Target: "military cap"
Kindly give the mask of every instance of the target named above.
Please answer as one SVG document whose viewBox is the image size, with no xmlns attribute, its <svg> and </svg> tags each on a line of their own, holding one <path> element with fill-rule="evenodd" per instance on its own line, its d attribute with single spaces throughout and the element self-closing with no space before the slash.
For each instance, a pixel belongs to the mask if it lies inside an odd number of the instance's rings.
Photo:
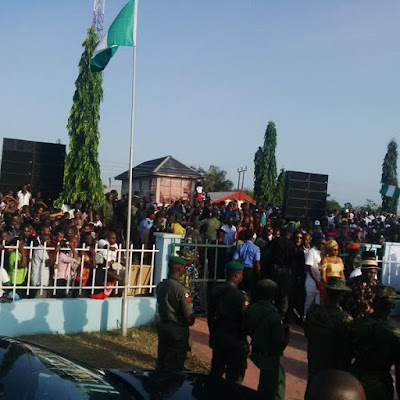
<svg viewBox="0 0 400 400">
<path fill-rule="evenodd" d="M 346 286 L 346 280 L 342 278 L 338 277 L 328 277 L 328 281 L 327 282 L 323 282 L 322 285 L 323 286 L 331 290 L 340 291 L 344 291 L 349 292 L 353 290 L 350 287 Z"/>
<path fill-rule="evenodd" d="M 229 271 L 242 271 L 244 270 L 244 266 L 239 262 L 231 261 L 233 262 L 228 262 L 226 265 L 226 270 Z"/>
<path fill-rule="evenodd" d="M 257 285 L 259 288 L 268 289 L 277 289 L 277 285 L 273 280 L 269 279 L 261 279 L 257 284 Z"/>
<path fill-rule="evenodd" d="M 375 298 L 382 298 L 395 299 L 399 299 L 400 297 L 398 294 L 397 296 L 396 290 L 392 287 L 380 284 L 373 287 L 372 286 L 372 291 L 375 296 Z"/>
<path fill-rule="evenodd" d="M 177 256 L 170 256 L 169 261 L 173 264 L 186 265 L 186 261 L 182 258 Z"/>
<path fill-rule="evenodd" d="M 188 249 L 183 249 L 178 252 L 178 253 L 180 257 L 181 258 L 187 261 L 191 261 L 194 260 L 195 256 L 193 251 Z"/>
<path fill-rule="evenodd" d="M 264 298 L 272 298 L 275 294 L 278 288 L 277 284 L 273 281 L 269 279 L 261 279 L 257 284 L 256 289 L 257 297 L 261 299 Z"/>
</svg>

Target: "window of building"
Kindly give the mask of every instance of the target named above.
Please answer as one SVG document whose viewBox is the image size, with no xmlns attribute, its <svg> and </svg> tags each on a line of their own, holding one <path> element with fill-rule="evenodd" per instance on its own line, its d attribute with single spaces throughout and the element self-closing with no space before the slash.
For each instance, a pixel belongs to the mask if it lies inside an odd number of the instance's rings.
<svg viewBox="0 0 400 400">
<path fill-rule="evenodd" d="M 157 186 L 157 178 L 152 178 L 151 180 L 150 189 L 150 193 L 155 194 L 156 194 Z"/>
<path fill-rule="evenodd" d="M 164 177 L 160 179 L 160 202 L 170 203 L 176 200 L 183 198 L 189 200 L 191 199 L 191 195 L 192 187 L 191 180 L 186 179 L 174 178 L 168 178 Z"/>
</svg>

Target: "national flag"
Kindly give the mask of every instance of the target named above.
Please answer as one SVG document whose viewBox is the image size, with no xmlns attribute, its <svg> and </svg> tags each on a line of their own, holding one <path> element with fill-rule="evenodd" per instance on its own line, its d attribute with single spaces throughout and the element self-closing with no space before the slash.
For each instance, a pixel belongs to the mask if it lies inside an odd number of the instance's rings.
<svg viewBox="0 0 400 400">
<path fill-rule="evenodd" d="M 117 50 L 119 46 L 132 46 L 136 45 L 136 23 L 134 14 L 135 10 L 135 0 L 129 0 L 129 1 L 120 12 L 111 25 L 108 31 L 97 45 L 94 51 L 91 61 L 91 67 L 92 71 L 99 72 L 104 70 L 110 60 Z"/>
<path fill-rule="evenodd" d="M 390 197 L 395 199 L 399 199 L 400 195 L 400 188 L 397 187 L 392 185 L 382 184 L 382 186 L 380 192 L 383 196 Z"/>
</svg>

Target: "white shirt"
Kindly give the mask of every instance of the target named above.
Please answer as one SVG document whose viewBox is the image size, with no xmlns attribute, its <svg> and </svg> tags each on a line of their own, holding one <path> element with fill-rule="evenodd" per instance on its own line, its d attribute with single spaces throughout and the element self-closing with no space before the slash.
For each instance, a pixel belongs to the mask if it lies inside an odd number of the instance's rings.
<svg viewBox="0 0 400 400">
<path fill-rule="evenodd" d="M 33 286 L 41 286 L 41 283 L 43 283 L 43 286 L 49 286 L 50 274 L 50 269 L 46 262 L 49 258 L 48 250 L 44 251 L 43 245 L 40 245 L 39 248 L 33 251 L 32 261 L 31 282 Z"/>
<path fill-rule="evenodd" d="M 349 277 L 351 279 L 359 276 L 363 274 L 362 273 L 361 267 L 358 267 L 354 269 L 351 273 Z"/>
<path fill-rule="evenodd" d="M 321 260 L 320 251 L 316 247 L 312 247 L 305 256 L 305 263 L 307 266 L 311 266 L 317 280 L 320 281 L 321 279 L 321 275 L 319 267 Z M 306 291 L 319 291 L 315 283 L 315 282 L 307 270 L 305 285 Z"/>
<path fill-rule="evenodd" d="M 17 194 L 18 202 L 18 209 L 20 209 L 24 206 L 29 206 L 29 205 L 31 194 L 27 191 L 24 195 L 21 189 Z"/>
<path fill-rule="evenodd" d="M 117 262 L 118 258 L 118 251 L 114 251 L 110 249 L 110 243 L 106 239 L 103 239 L 99 240 L 98 245 L 99 249 L 102 249 L 101 254 L 102 252 L 103 256 L 107 263 L 111 261 Z M 119 249 L 118 248 L 118 244 L 116 243 L 111 246 L 113 248 Z M 107 246 L 107 248 L 103 247 Z"/>
<path fill-rule="evenodd" d="M 328 222 L 329 224 L 333 224 L 335 221 L 335 216 L 333 215 L 328 217 Z"/>
<path fill-rule="evenodd" d="M 232 245 L 234 242 L 234 240 L 236 232 L 236 228 L 233 224 L 231 228 L 228 224 L 225 224 L 220 228 L 225 231 L 224 243 L 227 245 Z"/>
<path fill-rule="evenodd" d="M 7 272 L 4 268 L 0 268 L 0 279 L 2 284 L 4 284 L 10 282 L 10 280 Z M 1 288 L 0 291 L 0 297 L 3 296 L 4 291 Z"/>
</svg>

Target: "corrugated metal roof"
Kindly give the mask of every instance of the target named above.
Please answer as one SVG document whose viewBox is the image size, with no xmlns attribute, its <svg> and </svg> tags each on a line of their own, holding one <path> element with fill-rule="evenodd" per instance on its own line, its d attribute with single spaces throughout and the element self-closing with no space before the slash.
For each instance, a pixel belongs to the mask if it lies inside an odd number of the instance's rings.
<svg viewBox="0 0 400 400">
<path fill-rule="evenodd" d="M 173 176 L 185 178 L 197 178 L 201 176 L 201 174 L 191 168 L 188 167 L 170 156 L 160 158 L 156 159 L 147 161 L 140 164 L 133 168 L 133 178 L 135 178 L 155 175 L 164 176 Z M 125 172 L 115 177 L 116 180 L 124 180 L 129 178 L 129 171 L 125 171 Z"/>
</svg>

